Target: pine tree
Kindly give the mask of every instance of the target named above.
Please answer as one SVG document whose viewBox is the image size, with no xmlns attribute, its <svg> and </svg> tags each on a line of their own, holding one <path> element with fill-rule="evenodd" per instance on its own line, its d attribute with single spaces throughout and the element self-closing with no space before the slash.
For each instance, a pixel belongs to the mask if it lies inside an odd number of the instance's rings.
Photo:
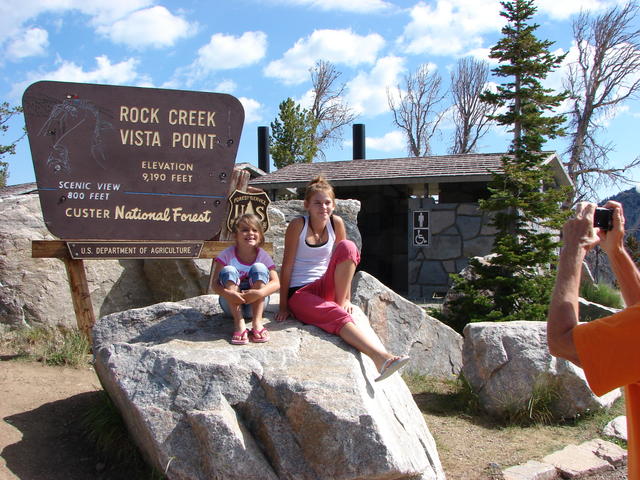
<svg viewBox="0 0 640 480">
<path fill-rule="evenodd" d="M 483 100 L 498 107 L 501 113 L 491 117 L 497 124 L 509 127 L 513 135 L 509 150 L 502 160 L 502 170 L 489 185 L 490 197 L 480 202 L 480 208 L 493 214 L 493 225 L 497 232 L 493 248 L 494 255 L 487 261 L 470 260 L 470 277 L 454 276 L 454 290 L 459 295 L 451 304 L 448 322 L 460 331 L 468 321 L 544 320 L 553 283 L 551 268 L 555 261 L 558 246 L 555 234 L 564 217 L 561 206 L 568 196 L 568 190 L 555 187 L 551 170 L 543 163 L 549 155 L 541 152 L 546 140 L 563 134 L 561 126 L 565 118 L 551 112 L 565 99 L 565 94 L 555 94 L 541 85 L 547 74 L 561 63 L 563 56 L 556 56 L 548 51 L 553 42 L 536 39 L 535 32 L 539 25 L 529 23 L 536 10 L 533 0 L 502 1 L 503 10 L 500 14 L 508 20 L 502 31 L 503 37 L 491 50 L 491 57 L 502 62 L 492 71 L 496 76 L 509 79 L 498 87 L 497 93 L 484 93 Z"/>
<path fill-rule="evenodd" d="M 317 123 L 312 114 L 307 109 L 303 109 L 290 98 L 279 104 L 279 116 L 271 124 L 270 150 L 275 166 L 279 168 L 295 163 L 311 163 L 318 150 L 315 138 Z"/>
</svg>

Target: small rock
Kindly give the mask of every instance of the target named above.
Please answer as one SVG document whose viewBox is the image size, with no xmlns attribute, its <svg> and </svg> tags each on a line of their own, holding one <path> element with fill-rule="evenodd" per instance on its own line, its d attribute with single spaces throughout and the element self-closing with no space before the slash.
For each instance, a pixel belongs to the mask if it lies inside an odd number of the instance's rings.
<svg viewBox="0 0 640 480">
<path fill-rule="evenodd" d="M 603 435 L 612 437 L 627 441 L 627 425 L 626 416 L 618 416 L 606 425 L 603 430 Z"/>
<path fill-rule="evenodd" d="M 580 478 L 589 475 L 601 473 L 614 470 L 614 467 L 608 462 L 599 457 L 588 447 L 583 445 L 578 446 L 576 445 L 570 445 L 543 458 L 543 462 L 553 465 L 560 471 L 562 476 L 566 478 Z"/>
<path fill-rule="evenodd" d="M 615 444 L 601 439 L 596 439 L 583 443 L 582 445 L 590 449 L 594 454 L 615 466 L 619 466 L 626 463 L 627 455 L 627 451 Z"/>
<path fill-rule="evenodd" d="M 532 460 L 527 462 L 527 463 L 507 468 L 503 472 L 503 476 L 504 480 L 554 480 L 558 478 L 558 474 L 556 469 L 553 465 Z"/>
</svg>

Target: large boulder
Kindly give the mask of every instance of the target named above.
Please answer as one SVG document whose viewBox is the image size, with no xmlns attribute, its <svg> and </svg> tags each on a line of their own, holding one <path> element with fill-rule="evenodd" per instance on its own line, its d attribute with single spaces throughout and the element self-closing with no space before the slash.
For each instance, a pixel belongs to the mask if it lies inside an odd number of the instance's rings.
<svg viewBox="0 0 640 480">
<path fill-rule="evenodd" d="M 462 367 L 462 354 L 463 338 L 451 328 L 426 314 L 422 308 L 399 295 L 369 274 L 360 270 L 355 276 L 352 288 L 352 303 L 360 307 L 367 316 L 373 329 L 389 351 L 399 355 L 410 355 L 411 359 L 406 368 L 407 372 L 440 377 L 449 377 L 458 375 Z"/>
<path fill-rule="evenodd" d="M 596 396 L 589 388 L 583 370 L 570 362 L 553 356 L 549 353 L 546 340 L 546 322 L 520 321 L 502 323 L 482 322 L 468 324 L 464 330 L 463 365 L 462 372 L 473 389 L 478 395 L 481 406 L 490 414 L 501 416 L 526 407 L 528 403 L 536 394 L 536 390 L 551 389 L 557 397 L 550 407 L 553 414 L 559 418 L 572 418 L 584 412 L 610 406 L 621 394 L 620 390 L 616 389 L 600 397 Z"/>
<path fill-rule="evenodd" d="M 293 320 L 268 324 L 272 339 L 267 344 L 230 345 L 232 322 L 221 315 L 216 296 L 210 295 L 113 314 L 102 318 L 93 329 L 95 367 L 103 385 L 120 409 L 133 437 L 149 461 L 171 479 L 354 479 L 445 479 L 435 444 L 422 416 L 402 378 L 396 374 L 379 383 L 372 382 L 377 373 L 371 360 L 355 351 L 339 338 Z M 361 311 L 356 310 L 356 321 L 374 340 L 378 341 Z M 269 307 L 267 317 L 273 317 L 276 305 Z"/>
</svg>

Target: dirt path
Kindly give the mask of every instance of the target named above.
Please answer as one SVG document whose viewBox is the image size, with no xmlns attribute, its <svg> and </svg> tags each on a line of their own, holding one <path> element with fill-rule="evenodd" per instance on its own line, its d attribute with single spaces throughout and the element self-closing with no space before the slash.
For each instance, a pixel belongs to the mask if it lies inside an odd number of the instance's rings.
<svg viewBox="0 0 640 480">
<path fill-rule="evenodd" d="M 80 415 L 91 403 L 96 401 L 100 384 L 93 370 L 89 368 L 79 369 L 48 367 L 38 363 L 17 361 L 0 361 L 0 480 L 82 480 L 100 478 L 99 470 L 105 468 L 87 447 L 78 424 Z"/>
</svg>

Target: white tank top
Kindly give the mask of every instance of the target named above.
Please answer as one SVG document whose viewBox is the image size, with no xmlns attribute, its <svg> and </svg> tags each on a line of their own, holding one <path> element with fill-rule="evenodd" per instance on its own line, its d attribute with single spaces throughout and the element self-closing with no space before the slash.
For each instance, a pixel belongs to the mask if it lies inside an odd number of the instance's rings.
<svg viewBox="0 0 640 480">
<path fill-rule="evenodd" d="M 308 216 L 304 216 L 304 225 L 299 237 L 297 250 L 291 277 L 290 287 L 299 287 L 310 283 L 321 277 L 326 272 L 336 238 L 331 219 L 327 224 L 328 241 L 322 245 L 314 246 L 307 244 L 306 240 L 309 222 Z"/>
</svg>

